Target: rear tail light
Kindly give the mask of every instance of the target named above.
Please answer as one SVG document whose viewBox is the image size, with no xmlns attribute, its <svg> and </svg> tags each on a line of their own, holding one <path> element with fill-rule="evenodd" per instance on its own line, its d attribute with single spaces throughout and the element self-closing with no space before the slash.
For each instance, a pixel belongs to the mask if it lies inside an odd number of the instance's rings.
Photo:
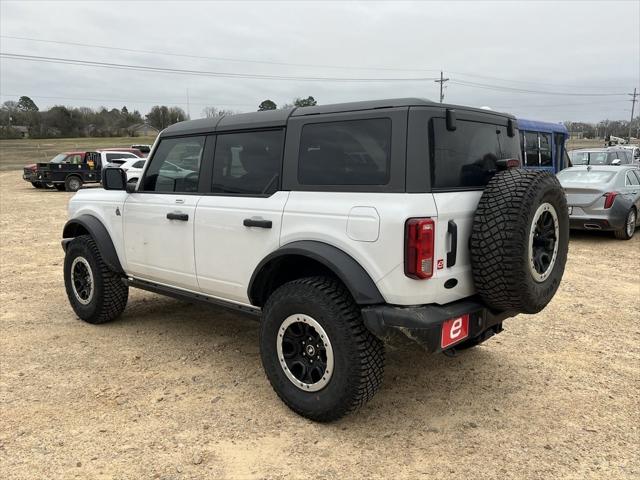
<svg viewBox="0 0 640 480">
<path fill-rule="evenodd" d="M 426 279 L 431 278 L 433 274 L 434 256 L 435 222 L 429 218 L 416 218 L 407 220 L 405 228 L 405 274 L 409 277 L 417 279 Z"/>
<path fill-rule="evenodd" d="M 604 194 L 605 201 L 604 204 L 604 209 L 608 209 L 611 208 L 617 195 L 618 195 L 618 192 L 609 192 Z"/>
</svg>

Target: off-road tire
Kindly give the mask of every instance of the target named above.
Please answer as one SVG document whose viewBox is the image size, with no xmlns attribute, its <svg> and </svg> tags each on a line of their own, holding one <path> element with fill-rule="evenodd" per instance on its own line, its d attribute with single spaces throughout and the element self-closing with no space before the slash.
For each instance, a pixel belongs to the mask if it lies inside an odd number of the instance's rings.
<svg viewBox="0 0 640 480">
<path fill-rule="evenodd" d="M 65 184 L 61 184 L 57 183 L 52 185 L 57 189 L 55 190 L 62 191 L 66 191 L 66 186 Z"/>
<path fill-rule="evenodd" d="M 635 232 L 635 224 L 633 229 L 629 235 L 627 228 L 627 224 L 630 220 L 630 217 L 633 215 L 637 222 L 637 217 L 635 217 L 637 214 L 635 207 L 632 207 L 625 218 L 625 222 L 623 226 L 619 229 L 614 231 L 614 234 L 617 239 L 628 240 L 632 238 Z"/>
<path fill-rule="evenodd" d="M 336 420 L 364 405 L 376 393 L 382 382 L 384 367 L 384 344 L 369 332 L 364 325 L 360 310 L 347 290 L 340 282 L 328 277 L 309 277 L 292 281 L 281 286 L 269 297 L 264 307 L 260 336 L 260 349 L 264 370 L 274 390 L 286 405 L 297 413 L 314 421 L 327 422 Z M 296 314 L 308 315 L 317 321 L 327 334 L 333 350 L 334 366 L 330 380 L 321 390 L 310 392 L 301 390 L 287 377 L 279 361 L 276 343 L 280 327 L 285 319 Z"/>
<path fill-rule="evenodd" d="M 70 303 L 77 316 L 88 323 L 99 324 L 105 323 L 115 319 L 124 311 L 128 298 L 128 288 L 122 281 L 121 277 L 109 269 L 103 260 L 96 244 L 92 237 L 88 235 L 84 235 L 75 238 L 67 246 L 64 264 L 64 276 L 66 292 Z M 76 297 L 72 284 L 71 268 L 74 261 L 77 257 L 83 257 L 91 267 L 94 291 L 90 302 L 84 306 Z"/>
<path fill-rule="evenodd" d="M 76 175 L 69 175 L 65 180 L 65 190 L 68 192 L 77 192 L 82 186 L 82 179 Z"/>
<path fill-rule="evenodd" d="M 497 310 L 527 313 L 536 313 L 542 310 L 553 297 L 560 284 L 567 259 L 569 232 L 569 220 L 565 194 L 557 179 L 552 173 L 519 169 L 510 169 L 496 174 L 485 188 L 474 216 L 470 245 L 470 252 L 473 278 L 477 292 L 488 306 Z M 529 247 L 532 224 L 537 208 L 544 203 L 550 204 L 556 212 L 559 229 L 556 240 L 558 248 L 555 261 L 549 269 L 548 276 L 542 281 L 535 281 L 529 263 Z"/>
</svg>

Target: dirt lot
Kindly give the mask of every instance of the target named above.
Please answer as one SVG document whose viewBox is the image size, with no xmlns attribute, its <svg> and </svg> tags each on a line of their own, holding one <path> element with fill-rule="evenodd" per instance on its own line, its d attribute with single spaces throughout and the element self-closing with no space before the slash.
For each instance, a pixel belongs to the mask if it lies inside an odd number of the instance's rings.
<svg viewBox="0 0 640 480">
<path fill-rule="evenodd" d="M 330 426 L 315 424 L 293 414 L 277 399 L 262 371 L 257 346 L 258 324 L 236 315 L 133 290 L 123 319 L 103 326 L 92 326 L 75 319 L 65 296 L 62 275 L 63 254 L 59 241 L 70 193 L 36 190 L 21 180 L 19 171 L 0 172 L 1 229 L 0 316 L 0 471 L 5 479 L 73 478 L 164 479 L 203 478 L 516 478 L 640 478 L 640 413 L 640 322 L 640 235 L 625 243 L 604 235 L 573 235 L 566 278 L 552 304 L 541 314 L 507 320 L 503 334 L 456 358 L 426 355 L 418 347 L 389 351 L 383 389 L 362 411 Z"/>
<path fill-rule="evenodd" d="M 39 139 L 0 140 L 0 171 L 6 170 L 21 169 L 25 164 L 41 162 L 46 162 L 59 153 L 66 151 L 112 147 L 128 147 L 133 144 L 153 144 L 156 137 L 86 137 L 84 138 L 63 138 Z"/>
</svg>

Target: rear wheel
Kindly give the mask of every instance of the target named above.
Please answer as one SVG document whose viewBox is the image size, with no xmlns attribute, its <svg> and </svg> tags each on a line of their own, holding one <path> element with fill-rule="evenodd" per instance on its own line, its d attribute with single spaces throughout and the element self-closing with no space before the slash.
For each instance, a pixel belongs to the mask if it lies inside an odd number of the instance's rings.
<svg viewBox="0 0 640 480">
<path fill-rule="evenodd" d="M 624 226 L 613 232 L 616 238 L 624 240 L 628 240 L 632 238 L 635 232 L 636 225 L 637 219 L 637 212 L 633 206 L 629 211 L 626 218 Z"/>
<path fill-rule="evenodd" d="M 97 246 L 91 236 L 83 235 L 72 240 L 67 247 L 64 264 L 64 276 L 66 292 L 71 305 L 77 316 L 88 323 L 99 324 L 107 322 L 116 318 L 124 311 L 128 298 L 128 288 L 117 274 L 111 271 L 103 261 Z"/>
<path fill-rule="evenodd" d="M 311 277 L 292 281 L 278 288 L 269 298 L 264 308 L 260 339 L 261 355 L 264 368 L 273 388 L 281 399 L 295 412 L 313 420 L 325 422 L 335 420 L 361 407 L 376 393 L 382 381 L 384 365 L 384 348 L 382 343 L 365 328 L 360 311 L 349 293 L 341 283 L 327 277 Z"/>
<path fill-rule="evenodd" d="M 82 186 L 82 182 L 81 178 L 75 175 L 71 175 L 66 178 L 65 183 L 65 187 L 66 191 L 71 192 L 77 192 Z"/>
</svg>

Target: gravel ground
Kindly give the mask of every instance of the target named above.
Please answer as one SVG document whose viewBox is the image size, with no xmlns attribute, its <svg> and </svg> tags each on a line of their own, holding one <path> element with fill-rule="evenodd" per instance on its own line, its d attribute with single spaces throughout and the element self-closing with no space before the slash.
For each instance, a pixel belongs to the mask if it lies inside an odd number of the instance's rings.
<svg viewBox="0 0 640 480">
<path fill-rule="evenodd" d="M 1 231 L 0 314 L 0 471 L 5 479 L 102 478 L 133 479 L 240 478 L 541 478 L 640 478 L 640 351 L 640 235 L 625 243 L 607 235 L 573 234 L 567 271 L 559 292 L 545 312 L 507 320 L 504 332 L 483 345 L 454 358 L 427 355 L 414 345 L 388 351 L 385 381 L 379 394 L 360 412 L 330 425 L 315 424 L 292 413 L 276 397 L 263 373 L 259 359 L 257 322 L 226 312 L 132 290 L 126 312 L 118 322 L 96 327 L 77 320 L 67 302 L 62 279 L 63 254 L 59 241 L 70 194 L 37 190 L 21 180 L 19 171 L 0 172 Z"/>
</svg>

